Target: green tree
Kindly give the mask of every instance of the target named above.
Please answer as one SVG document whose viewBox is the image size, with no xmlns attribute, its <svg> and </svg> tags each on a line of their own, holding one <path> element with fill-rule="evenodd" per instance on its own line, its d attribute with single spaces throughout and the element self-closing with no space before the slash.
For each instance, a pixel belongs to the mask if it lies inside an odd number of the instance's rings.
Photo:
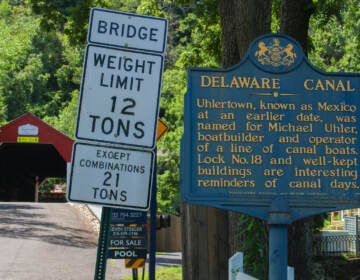
<svg viewBox="0 0 360 280">
<path fill-rule="evenodd" d="M 26 64 L 27 54 L 31 49 L 32 45 L 32 39 L 36 33 L 37 22 L 30 18 L 30 11 L 23 6 L 13 6 L 9 4 L 9 2 L 4 0 L 0 2 L 0 50 L 1 48 L 0 57 L 0 122 L 2 123 L 8 119 L 8 114 L 12 115 L 11 108 L 8 108 L 8 100 L 14 91 L 9 91 L 9 88 L 16 88 L 16 83 L 17 73 Z M 14 99 L 22 100 L 23 96 L 13 96 Z"/>
<path fill-rule="evenodd" d="M 40 25 L 42 30 L 47 32 L 52 31 L 58 31 L 62 32 L 68 36 L 71 43 L 75 45 L 80 45 L 86 43 L 86 38 L 89 16 L 89 14 L 91 7 L 108 7 L 109 1 L 105 0 L 65 0 L 61 1 L 53 0 L 29 0 L 32 10 L 35 14 L 40 16 Z"/>
</svg>

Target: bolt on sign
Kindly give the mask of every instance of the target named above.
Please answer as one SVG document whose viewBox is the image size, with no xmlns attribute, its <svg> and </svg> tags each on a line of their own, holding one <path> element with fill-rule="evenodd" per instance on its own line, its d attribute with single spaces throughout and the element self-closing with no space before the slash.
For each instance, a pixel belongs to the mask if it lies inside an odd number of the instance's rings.
<svg viewBox="0 0 360 280">
<path fill-rule="evenodd" d="M 307 60 L 300 45 L 293 38 L 280 34 L 270 34 L 259 37 L 252 43 L 246 56 L 240 63 L 228 69 L 190 68 L 188 74 L 188 91 L 185 96 L 184 133 L 181 152 L 181 193 L 184 200 L 190 203 L 212 206 L 246 213 L 266 220 L 269 214 L 268 207 L 275 198 L 281 197 L 289 203 L 292 220 L 319 213 L 360 206 L 359 151 L 360 91 L 360 75 L 356 73 L 327 73 L 316 68 Z"/>
</svg>

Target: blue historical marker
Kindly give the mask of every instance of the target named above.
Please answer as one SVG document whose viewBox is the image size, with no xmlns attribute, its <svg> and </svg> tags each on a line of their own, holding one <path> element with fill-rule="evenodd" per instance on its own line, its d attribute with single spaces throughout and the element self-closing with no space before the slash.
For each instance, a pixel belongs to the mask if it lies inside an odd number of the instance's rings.
<svg viewBox="0 0 360 280">
<path fill-rule="evenodd" d="M 298 219 L 315 214 L 360 206 L 360 199 L 358 123 L 360 118 L 359 74 L 349 73 L 326 73 L 316 68 L 307 60 L 299 43 L 292 38 L 281 34 L 269 34 L 257 38 L 251 45 L 247 54 L 240 63 L 228 69 L 190 68 L 188 74 L 188 91 L 185 98 L 184 133 L 182 141 L 181 164 L 181 196 L 188 203 L 211 206 L 245 213 L 266 220 L 273 225 L 286 225 Z M 269 230 L 274 242 L 270 242 L 270 251 L 277 248 L 276 241 L 287 236 L 286 226 L 274 226 Z M 274 268 L 271 263 L 286 263 L 287 254 L 275 260 L 270 253 L 270 273 Z M 280 270 L 282 275 L 286 275 L 286 266 Z"/>
</svg>

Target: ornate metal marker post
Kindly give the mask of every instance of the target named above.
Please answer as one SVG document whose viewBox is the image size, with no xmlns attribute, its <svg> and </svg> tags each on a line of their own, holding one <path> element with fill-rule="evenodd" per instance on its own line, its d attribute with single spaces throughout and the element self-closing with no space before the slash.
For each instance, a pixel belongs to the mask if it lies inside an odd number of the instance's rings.
<svg viewBox="0 0 360 280">
<path fill-rule="evenodd" d="M 291 222 L 290 209 L 286 200 L 280 197 L 275 199 L 274 199 L 269 209 L 269 216 L 268 223 L 270 227 L 269 232 L 269 280 L 287 280 L 287 269 L 288 247 L 288 226 Z"/>
</svg>

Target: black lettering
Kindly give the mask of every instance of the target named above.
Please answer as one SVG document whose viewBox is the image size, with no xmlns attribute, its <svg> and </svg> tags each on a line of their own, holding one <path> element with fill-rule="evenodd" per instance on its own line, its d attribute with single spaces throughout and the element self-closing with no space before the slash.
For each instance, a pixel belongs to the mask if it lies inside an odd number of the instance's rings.
<svg viewBox="0 0 360 280">
<path fill-rule="evenodd" d="M 101 129 L 104 134 L 110 134 L 113 130 L 114 123 L 112 119 L 108 117 L 107 117 L 103 119 Z M 106 125 L 107 122 L 110 125 Z M 106 126 L 108 126 L 108 129 L 106 129 Z"/>
<path fill-rule="evenodd" d="M 93 188 L 95 187 L 91 188 L 95 191 L 94 192 L 93 198 L 96 199 L 97 194 L 97 190 L 98 192 L 99 188 Z"/>
<path fill-rule="evenodd" d="M 98 33 L 106 33 L 107 31 L 107 22 L 100 20 L 99 19 L 98 26 Z"/>
<path fill-rule="evenodd" d="M 135 127 L 135 128 L 139 133 L 140 134 L 133 133 L 134 137 L 138 138 L 139 139 L 144 137 L 144 130 L 140 127 L 144 127 L 144 123 L 142 122 L 136 122 Z"/>
<path fill-rule="evenodd" d="M 124 62 L 124 70 L 129 72 L 130 71 L 133 69 L 133 65 L 131 63 L 133 60 L 130 58 L 126 58 Z M 127 63 L 130 62 L 130 64 Z"/>
<path fill-rule="evenodd" d="M 112 176 L 111 172 L 107 171 L 104 173 L 104 174 L 106 178 L 104 180 L 103 185 L 106 186 L 111 186 L 111 185 L 108 181 L 110 180 Z"/>
<path fill-rule="evenodd" d="M 115 63 L 116 56 L 110 56 L 112 55 L 108 56 L 108 60 L 107 67 L 110 69 L 115 69 L 117 68 L 112 65 Z"/>
<path fill-rule="evenodd" d="M 152 41 L 159 41 L 155 38 L 157 34 L 155 33 L 159 30 L 156 28 L 151 28 L 150 31 L 150 36 L 149 40 Z"/>
<path fill-rule="evenodd" d="M 147 28 L 143 26 L 141 26 L 138 31 L 139 33 L 138 35 L 141 40 L 145 40 L 147 37 L 147 32 L 146 34 Z M 145 30 L 144 31 L 144 32 L 141 31 Z"/>
<path fill-rule="evenodd" d="M 140 91 L 141 86 L 141 82 L 145 80 L 141 78 L 136 78 L 136 79 L 138 82 L 137 91 Z"/>
<path fill-rule="evenodd" d="M 147 61 L 147 62 L 149 65 L 149 73 L 151 76 L 152 72 L 152 65 L 156 63 L 153 61 Z"/>
<path fill-rule="evenodd" d="M 100 118 L 100 116 L 89 115 L 89 117 L 93 119 L 92 122 L 92 127 L 91 132 L 94 132 L 96 127 L 96 120 Z"/>
<path fill-rule="evenodd" d="M 126 124 L 126 128 L 122 120 L 120 119 L 119 118 L 117 130 L 117 135 L 121 135 L 121 133 L 122 129 L 126 137 L 128 137 L 129 133 L 130 124 L 130 120 L 127 120 Z"/>
<path fill-rule="evenodd" d="M 119 85 L 121 89 L 122 88 L 127 89 L 127 83 L 128 79 L 127 75 L 122 81 L 120 76 L 117 76 L 116 87 L 117 88 L 119 88 Z"/>
<path fill-rule="evenodd" d="M 102 55 L 100 54 L 94 53 L 94 66 L 95 66 L 99 65 L 97 64 L 100 63 L 100 66 L 103 67 L 105 61 L 106 55 Z"/>
<path fill-rule="evenodd" d="M 136 34 L 136 28 L 132 25 L 128 25 L 127 30 L 127 37 L 129 38 L 133 38 Z"/>
<path fill-rule="evenodd" d="M 110 86 L 106 84 L 104 82 L 104 73 L 101 73 L 100 86 L 106 87 Z"/>
<path fill-rule="evenodd" d="M 120 201 L 124 201 L 123 202 L 127 200 L 127 191 L 121 191 L 120 195 L 121 197 L 120 196 Z"/>
<path fill-rule="evenodd" d="M 136 105 L 136 101 L 134 99 L 130 98 L 124 98 L 123 101 L 124 103 L 127 102 L 130 104 L 126 106 L 123 106 L 125 107 L 121 110 L 121 114 L 131 115 L 135 115 L 135 112 L 131 111 L 130 109 L 134 108 Z"/>
<path fill-rule="evenodd" d="M 118 32 L 117 30 L 119 29 L 119 25 L 117 23 L 113 22 L 111 22 L 110 27 L 109 34 L 112 35 L 112 32 L 114 29 L 116 36 L 118 36 Z"/>
<path fill-rule="evenodd" d="M 110 193 L 109 198 L 111 200 L 117 200 L 118 195 L 118 191 L 116 190 L 114 190 L 110 189 Z"/>
<path fill-rule="evenodd" d="M 101 189 L 100 194 L 100 198 L 102 199 L 106 199 L 108 195 L 108 193 L 106 189 Z"/>
<path fill-rule="evenodd" d="M 135 70 L 136 74 L 138 72 L 138 68 L 141 68 L 141 73 L 144 73 L 145 67 L 145 60 L 142 60 L 142 64 L 139 64 L 139 60 L 136 60 Z"/>
</svg>

